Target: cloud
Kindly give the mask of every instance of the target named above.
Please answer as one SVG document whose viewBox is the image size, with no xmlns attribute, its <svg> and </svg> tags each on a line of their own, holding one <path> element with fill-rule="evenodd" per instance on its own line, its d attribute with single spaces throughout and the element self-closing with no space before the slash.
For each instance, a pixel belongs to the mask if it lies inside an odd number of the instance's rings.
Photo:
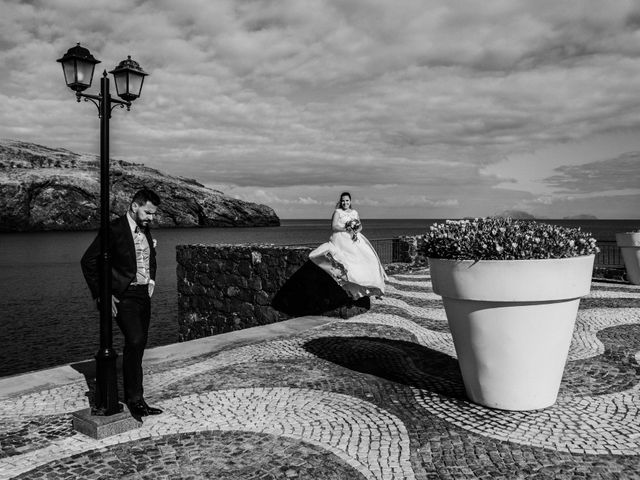
<svg viewBox="0 0 640 480">
<path fill-rule="evenodd" d="M 555 201 L 554 197 L 546 195 L 545 195 L 538 197 L 528 201 L 532 204 L 549 205 L 552 205 Z"/>
<path fill-rule="evenodd" d="M 205 170 L 197 169 L 191 172 L 180 166 L 183 176 L 197 175 L 198 179 L 205 183 L 215 183 L 221 181 L 243 187 L 251 186 L 274 187 L 325 185 L 329 186 L 348 185 L 362 187 L 374 184 L 379 185 L 391 184 L 416 185 L 427 187 L 445 184 L 452 186 L 460 186 L 470 182 L 490 186 L 498 182 L 493 176 L 479 174 L 477 168 L 466 166 L 448 166 L 433 165 L 428 162 L 388 162 L 384 164 L 382 160 L 364 161 L 358 158 L 352 159 L 332 159 L 320 154 L 316 155 L 297 153 L 279 158 L 270 157 L 264 153 L 256 152 L 252 155 L 243 155 L 231 161 L 211 160 L 203 163 Z"/>
<path fill-rule="evenodd" d="M 310 197 L 299 197 L 299 203 L 303 205 L 320 205 L 323 204 L 319 201 Z"/>
<path fill-rule="evenodd" d="M 116 109 L 111 120 L 111 155 L 212 184 L 224 184 L 233 189 L 286 190 L 291 195 L 273 198 L 319 207 L 307 193 L 312 186 L 384 187 L 369 193 L 370 202 L 391 203 L 384 186 L 396 185 L 420 201 L 421 190 L 430 189 L 424 200 L 457 213 L 483 196 L 491 199 L 486 208 L 493 208 L 501 178 L 484 170 L 512 155 L 562 143 L 578 143 L 594 136 L 640 129 L 636 85 L 628 79 L 640 78 L 640 5 L 636 2 L 562 0 L 479 2 L 475 1 L 371 0 L 258 0 L 240 3 L 234 0 L 134 1 L 116 0 L 100 6 L 73 0 L 4 1 L 0 21 L 0 136 L 85 152 L 98 152 L 98 120 L 92 104 L 77 104 L 64 83 L 56 59 L 79 41 L 101 60 L 98 72 L 109 70 L 129 54 L 151 74 L 130 113 Z M 574 192 L 598 189 L 586 174 L 572 184 L 568 170 L 560 170 L 550 184 Z M 609 188 L 621 184 L 603 169 L 598 171 Z M 459 204 L 450 204 L 452 189 Z"/>
<path fill-rule="evenodd" d="M 591 194 L 605 192 L 629 190 L 640 191 L 640 184 L 638 180 L 640 176 L 640 152 L 635 151 L 623 154 L 615 158 L 597 161 L 580 165 L 561 166 L 555 169 L 559 174 L 544 179 L 548 184 L 556 188 L 559 193 L 576 193 Z"/>
<path fill-rule="evenodd" d="M 632 213 L 637 211 L 637 207 L 640 203 L 640 194 L 622 194 L 602 195 L 598 196 L 596 200 L 591 196 L 575 196 L 571 195 L 558 197 L 554 197 L 550 203 L 543 208 L 538 208 L 541 206 L 525 202 L 522 208 L 533 207 L 536 216 L 543 218 L 561 218 L 581 214 L 593 215 L 600 219 L 622 219 L 639 218 Z"/>
<path fill-rule="evenodd" d="M 394 204 L 396 208 L 401 207 L 399 208 L 429 207 L 455 207 L 459 205 L 459 200 L 455 198 L 434 199 L 424 195 L 404 195 L 398 199 Z M 369 201 L 365 200 L 360 202 L 361 203 L 373 205 L 379 205 L 382 203 Z"/>
<path fill-rule="evenodd" d="M 311 197 L 310 196 L 293 198 L 289 198 L 283 197 L 275 193 L 261 189 L 257 190 L 247 190 L 239 189 L 239 193 L 234 193 L 233 197 L 247 201 L 277 206 L 290 205 L 308 206 L 325 205 L 328 203 Z"/>
</svg>

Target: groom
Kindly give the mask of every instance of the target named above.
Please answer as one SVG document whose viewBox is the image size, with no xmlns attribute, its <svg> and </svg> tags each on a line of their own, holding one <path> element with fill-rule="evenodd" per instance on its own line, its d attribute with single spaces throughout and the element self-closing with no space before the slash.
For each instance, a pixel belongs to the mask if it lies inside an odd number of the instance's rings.
<svg viewBox="0 0 640 480">
<path fill-rule="evenodd" d="M 150 300 L 155 287 L 156 265 L 156 252 L 149 225 L 156 214 L 161 199 L 151 190 L 143 189 L 134 194 L 128 210 L 123 216 L 111 222 L 110 231 L 109 253 L 111 258 L 112 302 L 112 312 L 125 340 L 123 355 L 123 370 L 124 398 L 131 413 L 136 416 L 156 415 L 162 413 L 160 409 L 149 406 L 145 401 L 143 395 L 143 381 L 142 360 L 147 341 L 150 318 Z M 98 235 L 82 257 L 81 264 L 84 276 L 94 299 L 99 300 L 99 282 L 100 235 Z"/>
</svg>

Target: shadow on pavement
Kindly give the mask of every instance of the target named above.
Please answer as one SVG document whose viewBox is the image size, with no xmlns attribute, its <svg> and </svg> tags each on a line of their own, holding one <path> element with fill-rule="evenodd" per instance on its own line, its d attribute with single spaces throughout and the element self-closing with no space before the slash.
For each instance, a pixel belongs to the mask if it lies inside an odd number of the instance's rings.
<svg viewBox="0 0 640 480">
<path fill-rule="evenodd" d="M 466 399 L 458 362 L 455 358 L 412 342 L 382 338 L 366 337 L 324 337 L 311 340 L 304 345 L 305 350 L 318 357 L 349 369 L 413 387 L 427 390 L 453 398 Z"/>
<path fill-rule="evenodd" d="M 355 301 L 351 299 L 343 289 L 336 283 L 332 277 L 312 262 L 307 260 L 285 283 L 275 295 L 271 304 L 274 309 L 293 317 L 312 315 L 322 315 L 334 317 L 348 318 L 352 316 L 366 312 L 370 309 L 370 297 L 364 297 Z"/>
<path fill-rule="evenodd" d="M 85 394 L 88 400 L 87 407 L 95 407 L 96 375 L 96 360 L 87 360 L 71 364 L 70 367 L 82 374 L 85 379 L 87 390 Z M 119 354 L 116 361 L 117 388 L 119 401 L 124 403 L 123 394 L 124 391 L 122 375 L 122 355 Z"/>
</svg>

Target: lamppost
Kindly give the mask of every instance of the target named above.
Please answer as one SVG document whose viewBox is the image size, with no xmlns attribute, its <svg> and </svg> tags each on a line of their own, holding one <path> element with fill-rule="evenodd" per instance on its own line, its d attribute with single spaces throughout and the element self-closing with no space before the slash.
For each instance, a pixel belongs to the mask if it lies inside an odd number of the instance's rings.
<svg viewBox="0 0 640 480">
<path fill-rule="evenodd" d="M 144 78 L 147 74 L 130 56 L 110 72 L 114 77 L 117 93 L 122 100 L 110 97 L 109 79 L 105 69 L 101 79 L 101 89 L 98 95 L 81 93 L 91 86 L 95 65 L 100 63 L 89 51 L 78 43 L 75 47 L 70 48 L 64 56 L 56 61 L 61 63 L 67 86 L 76 92 L 77 101 L 91 101 L 97 107 L 100 120 L 100 201 L 101 208 L 99 276 L 100 346 L 96 356 L 96 386 L 95 405 L 92 409 L 92 415 L 109 416 L 123 411 L 118 399 L 116 361 L 117 353 L 113 350 L 111 300 L 112 296 L 110 255 L 108 250 L 110 214 L 109 201 L 109 121 L 113 108 L 119 106 L 129 111 L 133 101 L 140 96 Z"/>
</svg>

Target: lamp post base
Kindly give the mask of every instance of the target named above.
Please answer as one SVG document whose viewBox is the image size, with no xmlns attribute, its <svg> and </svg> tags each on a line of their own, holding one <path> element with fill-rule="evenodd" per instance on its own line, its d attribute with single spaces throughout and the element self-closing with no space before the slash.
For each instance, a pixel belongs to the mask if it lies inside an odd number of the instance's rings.
<svg viewBox="0 0 640 480">
<path fill-rule="evenodd" d="M 132 416 L 128 410 L 115 414 L 107 416 L 102 416 L 94 415 L 91 408 L 87 408 L 72 413 L 72 421 L 74 430 L 86 435 L 95 439 L 100 439 L 125 432 L 140 427 L 143 423 Z"/>
<path fill-rule="evenodd" d="M 91 415 L 98 416 L 109 416 L 116 415 L 122 412 L 123 408 L 122 404 L 118 403 L 115 407 L 113 405 L 109 408 L 91 407 Z"/>
<path fill-rule="evenodd" d="M 94 407 L 92 409 L 92 414 L 98 416 L 108 416 L 120 413 L 123 408 L 118 399 L 117 368 L 116 366 L 117 354 L 113 349 L 106 348 L 100 350 L 96 355 L 96 387 Z"/>
</svg>

